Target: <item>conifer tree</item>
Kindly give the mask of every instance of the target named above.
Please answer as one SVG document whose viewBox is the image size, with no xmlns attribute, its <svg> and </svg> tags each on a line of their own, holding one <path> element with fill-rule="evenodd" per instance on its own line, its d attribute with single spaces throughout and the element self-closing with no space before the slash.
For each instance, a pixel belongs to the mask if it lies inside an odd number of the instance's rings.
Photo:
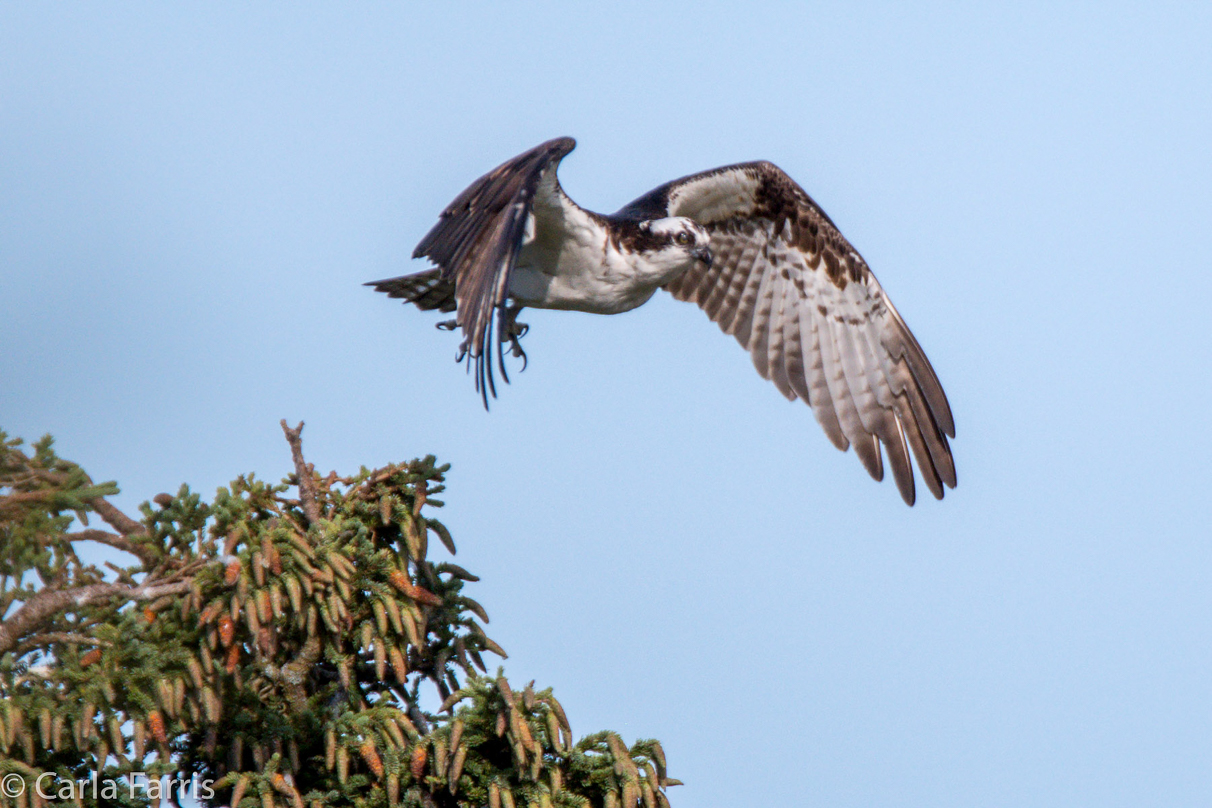
<svg viewBox="0 0 1212 808">
<path fill-rule="evenodd" d="M 668 806 L 664 752 L 653 739 L 626 745 L 615 732 L 602 732 L 575 740 L 563 708 L 550 690 L 511 686 L 499 669 L 490 675 L 484 654 L 506 655 L 485 632 L 486 610 L 464 591 L 478 577 L 450 561 L 430 560 L 431 538 L 454 555 L 451 534 L 433 515 L 448 467 L 431 457 L 346 476 L 320 475 L 303 459 L 300 432 L 283 424 L 296 471 L 280 485 L 241 475 L 207 504 L 184 485 L 175 495 L 159 494 L 133 520 L 106 499 L 119 491 L 113 482 L 97 484 L 77 465 L 56 456 L 49 436 L 26 452 L 21 441 L 0 433 L 0 785 L 0 808 L 44 808 L 44 793 L 67 805 L 158 806 L 165 798 L 179 805 L 183 783 L 206 805 L 252 808 L 603 806 L 622 808 Z M 85 564 L 77 550 L 86 541 L 104 544 L 130 555 L 131 566 Z"/>
</svg>

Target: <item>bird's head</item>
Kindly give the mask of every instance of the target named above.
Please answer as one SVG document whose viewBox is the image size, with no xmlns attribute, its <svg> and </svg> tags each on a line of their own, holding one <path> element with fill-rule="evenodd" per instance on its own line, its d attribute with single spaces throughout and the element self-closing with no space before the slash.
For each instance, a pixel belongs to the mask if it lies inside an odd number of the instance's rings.
<svg viewBox="0 0 1212 808">
<path fill-rule="evenodd" d="M 649 262 L 680 270 L 688 269 L 698 261 L 710 266 L 713 258 L 710 248 L 710 237 L 706 229 L 693 220 L 685 217 L 667 217 L 659 219 L 647 220 L 638 223 L 641 236 L 636 245 Z"/>
</svg>

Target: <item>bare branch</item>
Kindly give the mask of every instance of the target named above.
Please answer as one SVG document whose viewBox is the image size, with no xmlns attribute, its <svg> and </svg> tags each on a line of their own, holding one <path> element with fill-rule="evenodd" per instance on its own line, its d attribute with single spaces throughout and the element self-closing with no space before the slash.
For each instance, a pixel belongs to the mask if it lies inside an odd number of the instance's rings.
<svg viewBox="0 0 1212 808">
<path fill-rule="evenodd" d="M 165 595 L 185 593 L 190 587 L 190 579 L 151 583 L 132 587 L 114 583 L 99 583 L 71 589 L 42 589 L 9 617 L 0 622 L 0 655 L 13 649 L 23 636 L 43 625 L 57 614 L 74 606 L 79 607 L 115 598 L 139 601 L 154 599 Z"/>
<path fill-rule="evenodd" d="M 147 531 L 142 524 L 132 519 L 103 498 L 98 497 L 87 501 L 101 517 L 106 522 L 125 536 L 146 535 Z"/>
<path fill-rule="evenodd" d="M 301 444 L 301 433 L 304 425 L 301 421 L 296 428 L 292 429 L 288 427 L 286 420 L 282 419 L 280 423 L 290 446 L 298 480 L 301 502 L 306 516 L 309 522 L 314 525 L 318 522 L 321 516 L 319 508 L 312 466 L 304 461 Z"/>
<path fill-rule="evenodd" d="M 16 649 L 18 655 L 34 648 L 55 643 L 98 646 L 103 647 L 112 647 L 112 643 L 107 641 L 76 633 L 50 632 L 41 634 L 32 635 L 19 643 Z"/>
<path fill-rule="evenodd" d="M 160 559 L 160 554 L 151 548 L 127 537 L 95 529 L 88 529 L 68 534 L 63 537 L 70 541 L 92 541 L 99 542 L 134 555 L 148 567 L 153 567 Z"/>
</svg>

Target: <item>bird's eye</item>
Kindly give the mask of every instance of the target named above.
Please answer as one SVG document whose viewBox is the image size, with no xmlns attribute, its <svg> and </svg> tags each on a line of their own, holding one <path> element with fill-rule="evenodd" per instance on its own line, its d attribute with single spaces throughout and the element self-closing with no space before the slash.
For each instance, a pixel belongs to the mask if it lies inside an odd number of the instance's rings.
<svg viewBox="0 0 1212 808">
<path fill-rule="evenodd" d="M 676 242 L 680 245 L 687 245 L 693 243 L 693 236 L 689 233 L 685 231 L 680 231 L 675 238 Z"/>
</svg>

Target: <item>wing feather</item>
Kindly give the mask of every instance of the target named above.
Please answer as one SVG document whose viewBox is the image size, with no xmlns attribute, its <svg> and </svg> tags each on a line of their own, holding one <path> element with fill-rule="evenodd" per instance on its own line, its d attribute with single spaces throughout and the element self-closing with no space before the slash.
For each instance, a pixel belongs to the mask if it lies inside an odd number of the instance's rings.
<svg viewBox="0 0 1212 808">
<path fill-rule="evenodd" d="M 772 273 L 775 289 L 767 339 L 766 362 L 770 379 L 783 396 L 794 401 L 797 395 L 791 386 L 786 364 L 785 324 L 789 321 L 786 310 L 791 303 L 789 293 L 791 285 L 788 279 L 781 273 Z"/>
<path fill-rule="evenodd" d="M 902 422 L 898 414 L 894 411 L 886 414 L 885 418 L 889 421 L 892 431 L 890 439 L 885 441 L 889 463 L 892 467 L 895 482 L 904 501 L 911 505 L 915 502 L 916 495 L 913 470 Z M 923 478 L 929 481 L 929 477 L 923 470 Z M 928 485 L 933 492 L 935 487 Z"/>
<path fill-rule="evenodd" d="M 779 275 L 769 272 L 756 272 L 750 275 L 760 277 L 752 310 L 753 316 L 749 319 L 746 336 L 742 343 L 750 353 L 754 365 L 760 376 L 770 380 L 768 349 L 769 341 L 769 324 Z M 737 336 L 741 340 L 739 332 Z"/>
<path fill-rule="evenodd" d="M 870 418 L 864 422 L 869 431 L 877 435 L 887 448 L 888 460 L 898 487 L 904 499 L 910 502 L 915 499 L 915 490 L 904 421 L 901 416 L 905 409 L 903 400 L 892 393 L 892 385 L 886 375 L 869 330 L 856 327 L 845 329 L 853 342 L 856 356 L 853 365 L 861 365 L 863 395 L 870 398 L 859 409 Z M 920 456 L 920 471 L 932 493 L 942 496 L 933 462 L 927 452 Z M 870 310 L 861 311 L 865 301 L 856 299 L 851 295 L 852 315 L 857 323 L 870 314 Z M 857 288 L 858 284 L 851 284 L 851 289 Z"/>
<path fill-rule="evenodd" d="M 456 308 L 454 283 L 442 279 L 440 269 L 431 269 L 424 272 L 368 283 L 378 291 L 386 293 L 389 297 L 400 299 L 413 303 L 422 311 L 437 310 L 450 313 Z"/>
<path fill-rule="evenodd" d="M 933 496 L 940 499 L 943 495 L 943 479 L 935 463 L 935 459 L 927 445 L 921 431 L 920 425 L 903 395 L 897 399 L 896 414 L 901 430 L 918 461 L 920 473 Z M 954 480 L 949 485 L 954 488 Z"/>
<path fill-rule="evenodd" d="M 815 404 L 809 392 L 807 369 L 804 363 L 804 349 L 802 340 L 800 311 L 789 296 L 784 298 L 784 308 L 782 312 L 782 330 L 783 366 L 788 385 L 794 394 L 811 406 Z M 788 284 L 783 287 L 786 294 L 792 287 Z"/>
<path fill-rule="evenodd" d="M 869 474 L 878 481 L 883 479 L 883 467 L 877 444 L 872 445 L 872 435 L 865 428 L 853 393 L 846 378 L 842 356 L 843 347 L 840 343 L 844 336 L 835 320 L 827 315 L 818 313 L 821 323 L 820 332 L 824 338 L 822 355 L 829 395 L 835 406 L 842 428 Z"/>
<path fill-rule="evenodd" d="M 862 337 L 852 325 L 854 319 L 844 299 L 839 307 L 841 312 L 829 315 L 830 328 L 838 348 L 838 356 L 850 397 L 854 400 L 863 428 L 870 433 L 878 434 L 882 425 L 883 409 L 879 406 L 863 361 Z"/>
<path fill-rule="evenodd" d="M 753 271 L 755 259 L 765 236 L 761 234 L 757 234 L 743 242 L 738 259 L 738 270 L 731 284 L 728 297 L 725 301 L 725 319 L 721 319 L 720 326 L 727 333 L 733 335 L 744 348 L 748 350 L 755 305 L 763 277 L 763 273 Z"/>
<path fill-rule="evenodd" d="M 811 396 L 806 400 L 812 408 L 815 416 L 829 438 L 838 449 L 844 451 L 849 448 L 850 443 L 843 430 L 830 394 L 824 366 L 824 340 L 827 335 L 822 333 L 818 312 L 810 307 L 800 305 L 799 311 L 801 334 L 806 334 L 810 339 L 810 343 L 806 343 L 806 378 Z"/>
<path fill-rule="evenodd" d="M 852 445 L 868 473 L 881 480 L 884 468 L 883 447 L 901 495 L 911 505 L 915 498 L 913 458 L 928 489 L 938 498 L 957 482 L 948 438 L 955 435 L 953 416 L 941 385 L 924 352 L 860 255 L 810 196 L 774 164 L 761 162 L 730 166 L 683 178 L 659 187 L 620 211 L 623 216 L 689 216 L 708 229 L 716 262 L 709 268 L 695 267 L 667 287 L 677 298 L 695 303 L 749 352 L 757 370 L 789 398 L 804 399 L 831 440 L 840 450 Z"/>
<path fill-rule="evenodd" d="M 956 486 L 956 473 L 954 461 L 948 445 L 947 438 L 934 422 L 931 412 L 920 391 L 915 385 L 909 385 L 903 394 L 908 401 L 908 419 L 916 428 L 922 439 L 926 452 L 941 481 L 951 488 Z M 919 461 L 922 455 L 918 453 Z"/>
<path fill-rule="evenodd" d="M 713 263 L 719 262 L 721 269 L 715 288 L 710 290 L 705 302 L 700 304 L 709 318 L 718 324 L 727 333 L 728 329 L 725 320 L 730 323 L 735 313 L 735 301 L 739 299 L 741 289 L 748 274 L 748 268 L 740 269 L 740 260 L 744 247 L 744 241 L 737 239 L 721 239 L 723 248 Z"/>
<path fill-rule="evenodd" d="M 891 301 L 884 295 L 884 301 L 894 326 L 888 329 L 884 341 L 885 347 L 892 356 L 905 358 L 911 369 L 913 376 L 930 406 L 930 411 L 935 421 L 944 433 L 951 438 L 955 438 L 955 428 L 952 414 L 945 394 L 935 372 L 914 336 Z"/>
<path fill-rule="evenodd" d="M 558 138 L 540 145 L 508 161 L 476 180 L 442 211 L 439 220 L 415 248 L 413 258 L 427 257 L 438 267 L 442 290 L 447 293 L 438 306 L 444 311 L 456 310 L 456 322 L 462 331 L 461 357 L 475 367 L 476 386 L 487 408 L 489 394 L 496 396 L 492 357 L 495 320 L 506 304 L 510 275 L 525 240 L 536 194 L 551 193 L 557 205 L 573 205 L 561 192 L 554 174 L 561 160 L 576 146 L 573 138 Z M 427 272 L 367 284 L 422 306 L 423 297 L 409 297 L 410 278 L 431 277 Z M 506 381 L 505 370 L 498 348 L 498 366 Z"/>
</svg>

